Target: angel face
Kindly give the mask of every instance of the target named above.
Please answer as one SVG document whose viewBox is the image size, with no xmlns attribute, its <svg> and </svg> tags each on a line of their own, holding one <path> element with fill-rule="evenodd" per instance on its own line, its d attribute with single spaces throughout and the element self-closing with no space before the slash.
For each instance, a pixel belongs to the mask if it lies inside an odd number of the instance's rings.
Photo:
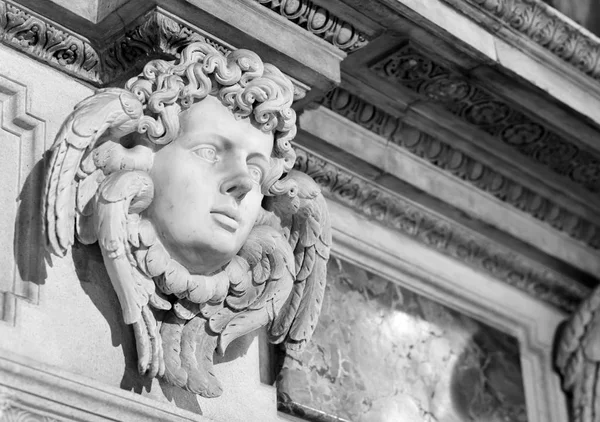
<svg viewBox="0 0 600 422">
<path fill-rule="evenodd" d="M 273 134 L 263 132 L 248 118 L 238 120 L 217 98 L 209 96 L 180 114 L 180 132 L 178 137 L 155 154 L 151 175 L 155 190 L 154 199 L 147 211 L 147 216 L 153 223 L 159 236 L 172 257 L 182 264 L 193 274 L 208 274 L 217 270 L 230 261 L 243 246 L 259 214 L 263 197 L 260 187 L 263 177 L 268 173 L 273 145 Z"/>
</svg>

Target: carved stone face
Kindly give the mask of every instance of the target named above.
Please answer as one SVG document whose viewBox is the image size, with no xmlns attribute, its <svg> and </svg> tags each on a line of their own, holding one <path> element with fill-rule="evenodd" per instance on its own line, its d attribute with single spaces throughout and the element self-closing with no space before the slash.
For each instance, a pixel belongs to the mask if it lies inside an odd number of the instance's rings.
<svg viewBox="0 0 600 422">
<path fill-rule="evenodd" d="M 260 186 L 263 176 L 268 173 L 273 143 L 273 135 L 261 131 L 250 118 L 237 119 L 216 97 L 209 96 L 180 114 L 180 132 L 177 138 L 156 153 L 151 173 L 156 193 L 147 213 L 163 243 L 173 258 L 195 274 L 207 274 L 215 271 L 230 261 L 243 246 L 259 214 L 263 197 Z"/>
</svg>

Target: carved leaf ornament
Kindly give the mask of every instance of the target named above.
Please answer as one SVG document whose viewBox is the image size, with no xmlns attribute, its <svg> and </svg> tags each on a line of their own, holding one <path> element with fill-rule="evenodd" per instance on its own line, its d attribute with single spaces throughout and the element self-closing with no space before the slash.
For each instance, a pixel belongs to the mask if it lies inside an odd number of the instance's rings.
<svg viewBox="0 0 600 422">
<path fill-rule="evenodd" d="M 219 396 L 223 390 L 212 372 L 214 351 L 222 353 L 233 340 L 263 326 L 267 326 L 271 342 L 284 345 L 288 354 L 296 353 L 309 341 L 316 325 L 322 302 L 331 241 L 330 222 L 326 203 L 317 184 L 308 176 L 292 168 L 296 157 L 290 142 L 296 132 L 292 84 L 277 68 L 262 62 L 256 54 L 246 50 L 236 50 L 227 57 L 206 42 L 196 42 L 185 48 L 177 62 L 154 60 L 148 63 L 141 74 L 128 82 L 126 89 L 106 88 L 80 103 L 64 123 L 52 148 L 45 184 L 43 213 L 48 247 L 51 253 L 64 257 L 76 238 L 83 244 L 98 242 L 108 273 L 121 305 L 124 322 L 132 325 L 136 340 L 139 373 L 154 377 L 159 376 L 171 383 L 206 397 Z M 209 95 L 215 96 L 239 119 L 253 119 L 263 132 L 273 133 L 274 143 L 269 170 L 260 188 L 265 197 L 255 222 L 241 249 L 217 271 L 205 274 L 193 272 L 172 256 L 147 211 L 158 193 L 152 173 L 154 155 L 179 136 L 179 114 Z"/>
</svg>

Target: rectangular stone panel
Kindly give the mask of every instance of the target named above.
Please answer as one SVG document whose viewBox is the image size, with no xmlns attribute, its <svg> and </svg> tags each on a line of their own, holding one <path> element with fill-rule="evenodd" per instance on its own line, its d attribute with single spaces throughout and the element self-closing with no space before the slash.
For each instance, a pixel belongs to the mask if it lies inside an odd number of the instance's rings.
<svg viewBox="0 0 600 422">
<path fill-rule="evenodd" d="M 319 324 L 312 341 L 299 360 L 286 359 L 278 380 L 279 409 L 309 421 L 364 422 L 408 421 L 442 422 L 459 421 L 488 422 L 527 422 L 527 417 L 518 343 L 516 339 L 360 268 L 332 257 L 328 266 L 328 283 Z"/>
</svg>

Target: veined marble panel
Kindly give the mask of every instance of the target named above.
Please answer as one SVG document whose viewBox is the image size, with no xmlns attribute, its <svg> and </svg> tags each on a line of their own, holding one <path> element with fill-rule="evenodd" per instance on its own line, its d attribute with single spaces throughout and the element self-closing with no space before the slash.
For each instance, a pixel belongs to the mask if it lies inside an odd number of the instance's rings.
<svg viewBox="0 0 600 422">
<path fill-rule="evenodd" d="M 516 339 L 384 279 L 333 257 L 328 266 L 328 284 L 319 324 L 311 343 L 298 361 L 287 358 L 278 380 L 279 408 L 311 421 L 350 421 L 354 422 L 423 421 L 526 422 L 527 418 L 518 344 Z"/>
</svg>

